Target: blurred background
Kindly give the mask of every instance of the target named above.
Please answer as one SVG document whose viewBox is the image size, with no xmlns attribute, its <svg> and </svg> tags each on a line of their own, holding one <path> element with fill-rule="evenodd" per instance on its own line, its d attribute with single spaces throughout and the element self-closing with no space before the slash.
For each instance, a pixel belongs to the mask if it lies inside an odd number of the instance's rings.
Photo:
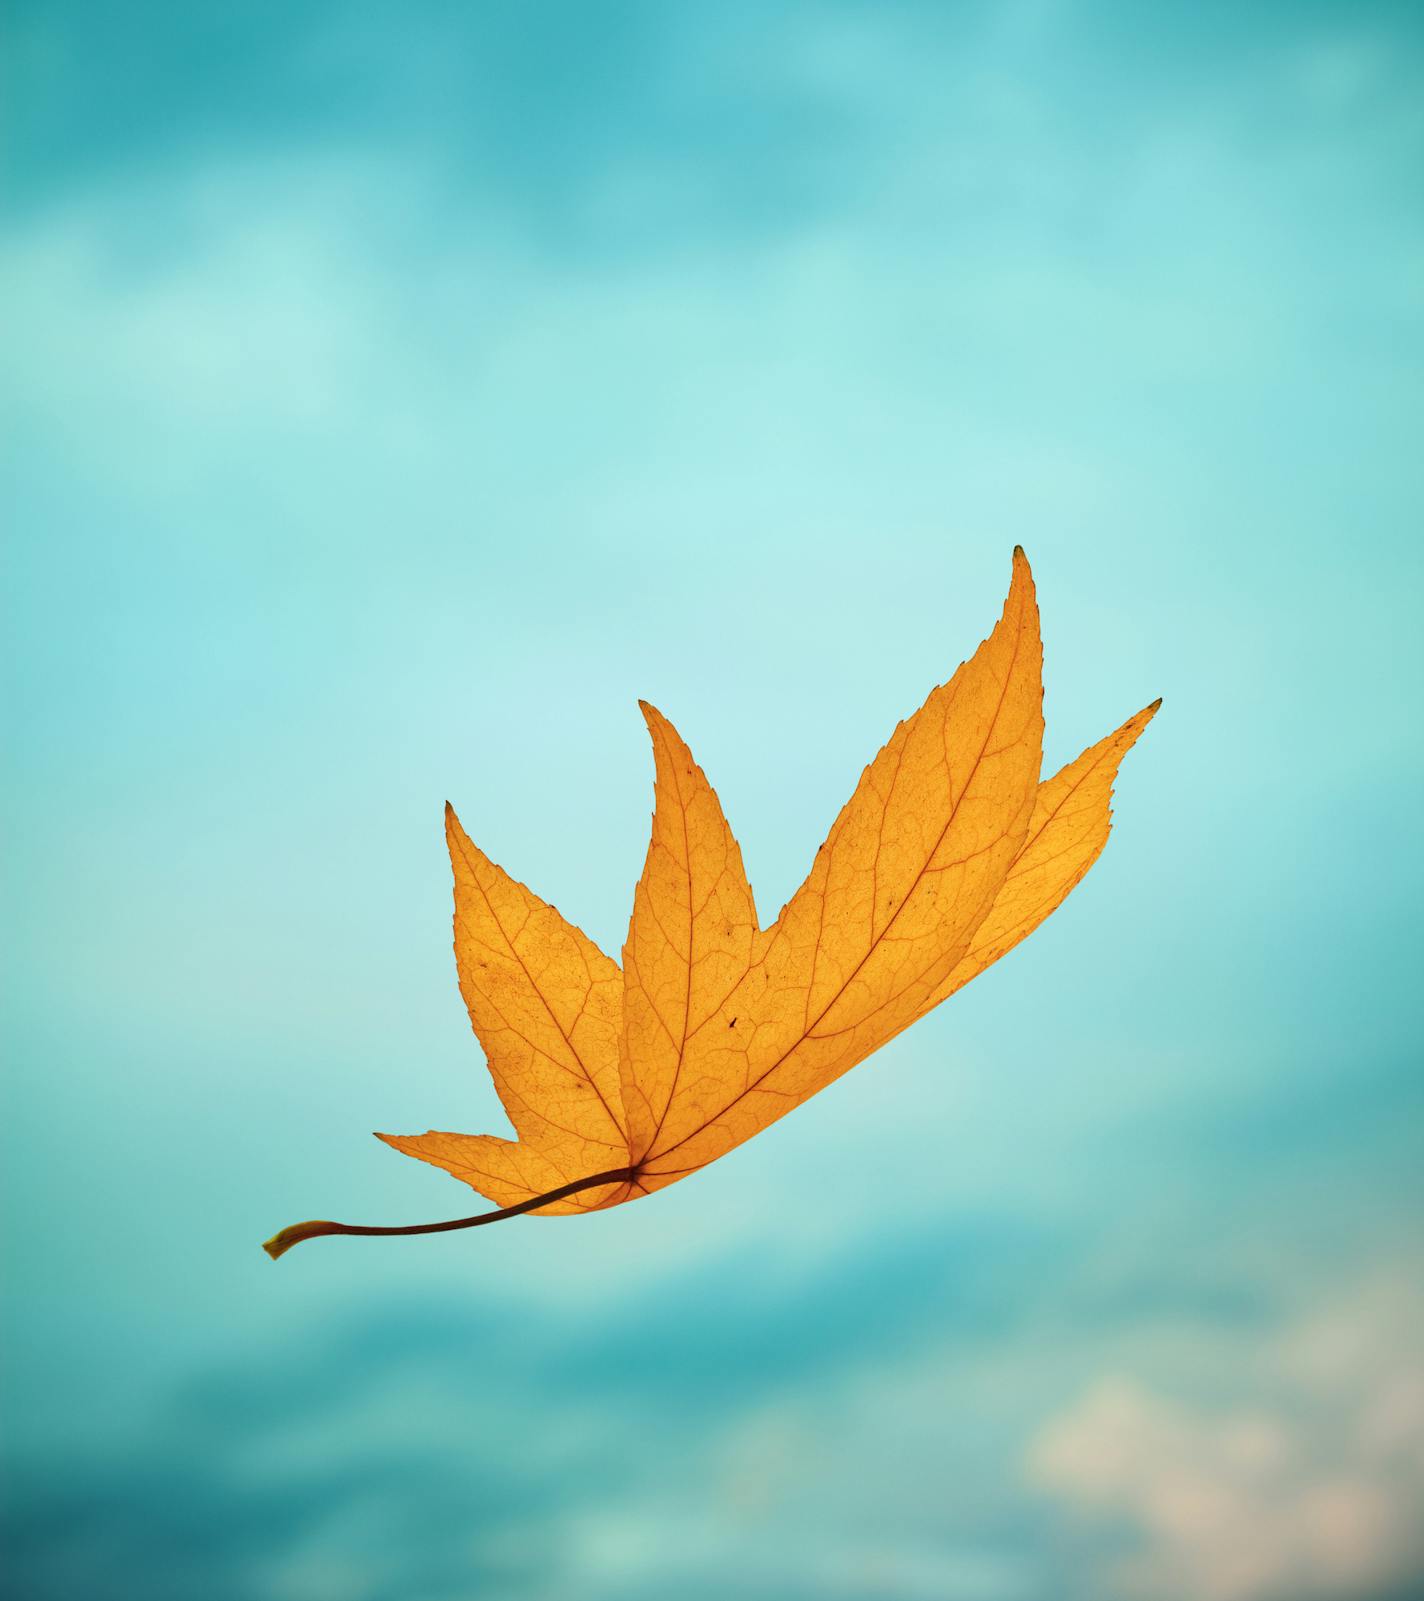
<svg viewBox="0 0 1424 1601">
<path fill-rule="evenodd" d="M 3 36 L 6 781 L 4 1595 L 22 1601 L 639 1601 L 643 1598 L 1268 1601 L 1424 1596 L 1424 1130 L 1418 954 L 1424 323 L 1424 23 L 1415 4 L 1102 0 L 309 4 L 8 1 Z M 1166 706 L 1124 768 L 1110 847 L 1060 913 L 969 990 L 792 1116 L 689 1182 L 612 1213 L 415 1240 L 319 1240 L 273 1266 L 259 1242 L 297 1218 L 418 1223 L 479 1209 L 472 1191 L 377 1144 L 371 1129 L 507 1131 L 456 990 L 441 804 L 451 798 L 475 841 L 618 955 L 646 840 L 653 770 L 636 696 L 672 715 L 719 790 L 769 922 L 877 746 L 992 626 L 1019 540 L 1034 562 L 1045 628 L 1049 771 L 1160 693 Z"/>
</svg>

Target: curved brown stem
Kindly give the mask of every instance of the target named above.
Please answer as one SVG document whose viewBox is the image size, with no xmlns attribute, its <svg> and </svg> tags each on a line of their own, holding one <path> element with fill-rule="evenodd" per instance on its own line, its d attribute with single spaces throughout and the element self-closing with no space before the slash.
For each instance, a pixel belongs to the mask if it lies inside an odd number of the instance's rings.
<svg viewBox="0 0 1424 1601">
<path fill-rule="evenodd" d="M 613 1183 L 630 1182 L 635 1176 L 635 1169 L 626 1167 L 604 1172 L 572 1182 L 518 1204 L 469 1217 L 430 1224 L 401 1226 L 372 1226 L 350 1225 L 324 1220 L 315 1220 L 287 1226 L 263 1244 L 263 1248 L 274 1261 L 303 1240 L 325 1235 L 391 1236 L 446 1232 L 485 1225 L 523 1214 L 582 1191 Z"/>
</svg>

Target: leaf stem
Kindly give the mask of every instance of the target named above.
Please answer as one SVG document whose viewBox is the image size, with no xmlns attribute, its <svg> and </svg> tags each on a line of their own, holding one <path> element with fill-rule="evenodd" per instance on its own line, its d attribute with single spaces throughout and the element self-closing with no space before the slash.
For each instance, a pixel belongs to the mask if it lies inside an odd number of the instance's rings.
<svg viewBox="0 0 1424 1601">
<path fill-rule="evenodd" d="M 635 1176 L 634 1168 L 625 1167 L 599 1173 L 564 1185 L 520 1203 L 469 1217 L 428 1224 L 400 1226 L 372 1226 L 350 1225 L 324 1220 L 314 1220 L 287 1226 L 263 1244 L 263 1248 L 273 1260 L 304 1240 L 324 1235 L 390 1236 L 446 1232 L 485 1225 L 523 1214 L 582 1191 L 608 1184 L 631 1181 Z"/>
</svg>

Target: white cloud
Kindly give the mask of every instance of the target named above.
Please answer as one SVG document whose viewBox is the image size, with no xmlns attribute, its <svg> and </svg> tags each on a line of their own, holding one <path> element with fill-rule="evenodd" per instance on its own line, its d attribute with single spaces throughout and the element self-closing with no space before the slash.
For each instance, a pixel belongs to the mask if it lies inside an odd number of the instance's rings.
<svg viewBox="0 0 1424 1601">
<path fill-rule="evenodd" d="M 1040 1431 L 1029 1452 L 1030 1476 L 1088 1518 L 1127 1520 L 1142 1536 L 1136 1551 L 1112 1565 L 1111 1580 L 1122 1594 L 1144 1597 L 1198 1596 L 1203 1601 L 1262 1601 L 1285 1596 L 1355 1597 L 1372 1594 L 1413 1574 L 1424 1555 L 1416 1516 L 1424 1494 L 1424 1307 L 1417 1277 L 1397 1268 L 1333 1299 L 1257 1349 L 1242 1351 L 1241 1375 L 1249 1375 L 1252 1399 L 1206 1406 L 1172 1397 L 1125 1376 L 1106 1376 Z"/>
</svg>

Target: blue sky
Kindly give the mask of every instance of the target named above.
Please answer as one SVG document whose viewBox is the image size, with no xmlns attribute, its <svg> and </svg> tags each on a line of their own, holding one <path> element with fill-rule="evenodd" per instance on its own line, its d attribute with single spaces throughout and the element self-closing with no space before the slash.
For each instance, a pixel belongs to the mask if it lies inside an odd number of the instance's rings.
<svg viewBox="0 0 1424 1601">
<path fill-rule="evenodd" d="M 411 1601 L 744 1595 L 1016 1601 L 1409 1597 L 1424 1580 L 1413 1510 L 1424 1487 L 1418 791 L 1424 40 L 1412 6 L 1032 3 L 181 6 L 11 4 L 4 73 L 6 889 L 15 924 L 6 984 L 6 1581 L 17 1598 Z M 373 1142 L 370 1129 L 504 1129 L 455 987 L 440 809 L 448 796 L 476 842 L 617 954 L 645 844 L 652 779 L 639 695 L 673 717 L 722 795 L 765 917 L 775 915 L 873 750 L 992 625 L 1018 541 L 1033 559 L 1044 623 L 1050 768 L 1161 693 L 1165 708 L 1125 767 L 1106 856 L 1032 941 L 848 1078 L 694 1180 L 612 1214 L 416 1241 L 319 1241 L 273 1267 L 258 1242 L 301 1216 L 417 1222 L 469 1210 L 469 1191 Z"/>
</svg>

